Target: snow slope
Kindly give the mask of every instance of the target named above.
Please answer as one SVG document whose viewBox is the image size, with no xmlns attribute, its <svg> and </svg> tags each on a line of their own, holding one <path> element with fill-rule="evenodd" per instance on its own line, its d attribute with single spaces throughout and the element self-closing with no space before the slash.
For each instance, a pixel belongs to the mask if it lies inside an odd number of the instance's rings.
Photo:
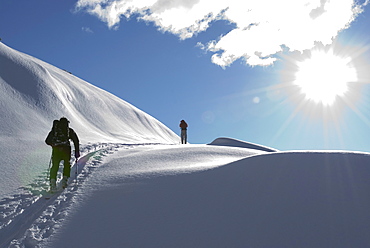
<svg viewBox="0 0 370 248">
<path fill-rule="evenodd" d="M 365 153 L 343 152 L 289 152 L 267 153 L 249 149 L 220 147 L 216 151 L 204 146 L 194 146 L 190 148 L 152 148 L 144 147 L 135 151 L 125 150 L 118 152 L 104 163 L 84 186 L 80 202 L 76 202 L 71 215 L 66 218 L 66 222 L 47 243 L 45 247 L 65 247 L 66 240 L 77 247 L 178 247 L 231 247 L 235 248 L 254 247 L 310 247 L 370 247 L 370 179 L 370 155 Z M 221 166 L 216 165 L 218 158 L 214 159 L 215 167 L 210 162 L 213 152 L 219 153 L 221 158 L 231 158 L 236 159 L 235 152 L 246 157 Z"/>
<path fill-rule="evenodd" d="M 82 144 L 102 142 L 137 143 L 179 143 L 178 136 L 161 123 L 147 114 L 115 96 L 84 81 L 67 72 L 35 58 L 12 49 L 0 42 L 0 146 L 2 179 L 0 185 L 0 199 L 14 189 L 27 184 L 48 167 L 51 151 L 49 147 L 45 145 L 44 140 L 50 130 L 53 120 L 65 116 L 71 121 L 70 125 L 78 134 Z"/>
<path fill-rule="evenodd" d="M 370 199 L 368 195 L 370 188 L 370 153 L 334 151 L 312 151 L 272 152 L 229 146 L 194 145 L 140 145 L 134 146 L 122 145 L 111 150 L 104 156 L 93 156 L 79 176 L 79 185 L 73 185 L 39 210 L 38 202 L 45 203 L 44 199 L 37 200 L 32 212 L 38 211 L 39 218 L 28 219 L 22 212 L 15 219 L 26 220 L 28 228 L 23 228 L 22 232 L 11 235 L 7 226 L 0 230 L 0 236 L 13 237 L 10 247 L 38 247 L 57 248 L 66 246 L 66 242 L 74 247 L 238 247 L 370 247 Z M 13 200 L 9 199 L 1 205 L 12 205 Z"/>
<path fill-rule="evenodd" d="M 54 196 L 50 200 L 46 200 L 41 196 L 46 187 L 45 180 L 42 176 L 31 187 L 25 188 L 13 195 L 0 201 L 0 247 L 45 247 L 45 245 L 66 247 L 65 240 L 61 241 L 61 244 L 53 243 L 60 234 L 61 229 L 72 215 L 78 211 L 91 196 L 97 197 L 102 200 L 99 193 L 100 189 L 108 190 L 114 195 L 115 185 L 119 186 L 123 182 L 128 182 L 126 190 L 130 190 L 130 182 L 126 181 L 136 178 L 148 178 L 166 175 L 174 175 L 199 171 L 208 170 L 239 159 L 258 154 L 264 154 L 265 152 L 257 150 L 228 147 L 222 147 L 202 145 L 125 145 L 107 144 L 96 148 L 92 149 L 78 161 L 78 176 L 76 184 L 75 177 L 76 165 L 73 166 L 68 188 L 61 193 Z M 79 244 L 75 243 L 75 247 L 112 247 L 108 244 L 100 245 L 91 243 Z M 86 231 L 86 235 L 101 235 L 97 233 L 93 234 L 88 229 L 78 231 L 79 235 Z M 121 208 L 117 205 L 111 205 L 110 202 L 105 202 L 106 206 Z M 99 224 L 107 227 L 107 223 L 103 222 Z M 152 199 L 141 199 L 146 202 Z"/>
</svg>

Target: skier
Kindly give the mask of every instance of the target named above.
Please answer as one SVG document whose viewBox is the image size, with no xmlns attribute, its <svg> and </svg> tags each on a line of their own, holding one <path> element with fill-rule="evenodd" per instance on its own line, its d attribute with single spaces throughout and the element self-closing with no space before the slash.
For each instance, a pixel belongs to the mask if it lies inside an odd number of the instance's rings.
<svg viewBox="0 0 370 248">
<path fill-rule="evenodd" d="M 79 146 L 79 140 L 74 130 L 68 126 L 69 122 L 67 118 L 63 117 L 59 120 L 54 120 L 52 129 L 49 133 L 45 141 L 48 145 L 52 146 L 52 166 L 50 172 L 50 191 L 55 193 L 56 189 L 56 180 L 60 162 L 63 160 L 64 162 L 63 174 L 62 185 L 63 189 L 67 187 L 68 178 L 70 177 L 70 168 L 71 150 L 70 139 L 73 141 L 75 150 L 75 156 L 76 160 L 80 157 Z"/>
<path fill-rule="evenodd" d="M 181 144 L 186 144 L 187 142 L 187 130 L 188 124 L 183 120 L 181 120 L 180 123 L 180 125 L 179 125 L 181 129 Z"/>
</svg>

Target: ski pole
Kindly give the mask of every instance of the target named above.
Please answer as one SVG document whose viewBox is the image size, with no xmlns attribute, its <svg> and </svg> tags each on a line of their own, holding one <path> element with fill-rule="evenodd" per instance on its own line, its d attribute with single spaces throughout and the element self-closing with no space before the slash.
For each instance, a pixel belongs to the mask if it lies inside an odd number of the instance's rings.
<svg viewBox="0 0 370 248">
<path fill-rule="evenodd" d="M 52 154 L 49 162 L 47 177 L 47 181 L 49 178 L 51 165 L 52 159 Z"/>
<path fill-rule="evenodd" d="M 77 184 L 78 169 L 78 160 L 76 157 L 75 163 L 76 167 L 75 172 L 75 181 L 76 179 L 75 183 Z"/>
</svg>

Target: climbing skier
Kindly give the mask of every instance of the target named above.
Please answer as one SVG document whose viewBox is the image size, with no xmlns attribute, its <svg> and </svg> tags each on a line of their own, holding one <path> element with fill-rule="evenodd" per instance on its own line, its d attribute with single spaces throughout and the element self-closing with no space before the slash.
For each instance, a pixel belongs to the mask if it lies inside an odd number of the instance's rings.
<svg viewBox="0 0 370 248">
<path fill-rule="evenodd" d="M 55 193 L 56 189 L 56 184 L 57 174 L 59 167 L 60 162 L 64 160 L 62 187 L 65 188 L 67 187 L 68 178 L 70 177 L 70 171 L 71 163 L 70 165 L 71 153 L 71 147 L 69 139 L 73 141 L 75 150 L 75 156 L 76 160 L 80 157 L 79 146 L 79 140 L 77 135 L 73 129 L 69 127 L 69 122 L 67 118 L 63 117 L 59 120 L 54 120 L 52 129 L 49 133 L 45 141 L 48 145 L 52 146 L 52 166 L 50 172 L 50 191 Z"/>
<path fill-rule="evenodd" d="M 186 144 L 187 142 L 187 130 L 188 124 L 183 120 L 181 120 L 180 123 L 180 125 L 179 125 L 181 129 L 181 144 Z"/>
</svg>

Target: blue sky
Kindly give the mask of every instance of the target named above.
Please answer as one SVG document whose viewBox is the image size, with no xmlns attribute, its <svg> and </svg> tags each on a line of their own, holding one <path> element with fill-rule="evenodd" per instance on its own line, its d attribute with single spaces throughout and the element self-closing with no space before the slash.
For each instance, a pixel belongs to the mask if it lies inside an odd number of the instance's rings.
<svg viewBox="0 0 370 248">
<path fill-rule="evenodd" d="M 351 19 L 351 1 L 341 1 L 342 6 L 331 6 L 327 1 L 305 1 L 310 4 L 298 6 L 294 0 L 269 1 L 251 1 L 249 6 L 238 6 L 242 1 L 219 1 L 209 4 L 207 0 L 195 1 L 175 1 L 152 0 L 128 2 L 124 0 L 111 1 L 69 0 L 57 1 L 1 0 L 0 5 L 0 37 L 5 44 L 17 50 L 31 55 L 58 67 L 69 71 L 92 84 L 108 91 L 155 117 L 178 134 L 180 120 L 185 119 L 189 125 L 188 135 L 190 143 L 209 143 L 217 137 L 229 137 L 273 147 L 280 150 L 301 149 L 339 149 L 363 151 L 370 151 L 370 114 L 369 95 L 370 61 L 369 4 L 363 0 L 357 2 L 363 10 Z M 295 80 L 307 61 L 313 56 L 315 50 L 324 55 L 334 53 L 334 58 L 346 59 L 356 76 L 348 85 L 349 89 L 344 95 L 338 95 L 330 106 L 307 94 Z M 339 86 L 335 83 L 346 76 L 340 72 L 346 71 L 331 61 L 321 65 L 317 62 L 323 71 L 308 66 L 309 75 L 320 75 L 331 72 L 325 80 L 334 82 L 329 91 L 334 92 Z M 311 78 L 307 77 L 309 82 L 318 81 L 321 77 Z M 313 89 L 313 93 L 323 91 L 321 86 Z"/>
</svg>

